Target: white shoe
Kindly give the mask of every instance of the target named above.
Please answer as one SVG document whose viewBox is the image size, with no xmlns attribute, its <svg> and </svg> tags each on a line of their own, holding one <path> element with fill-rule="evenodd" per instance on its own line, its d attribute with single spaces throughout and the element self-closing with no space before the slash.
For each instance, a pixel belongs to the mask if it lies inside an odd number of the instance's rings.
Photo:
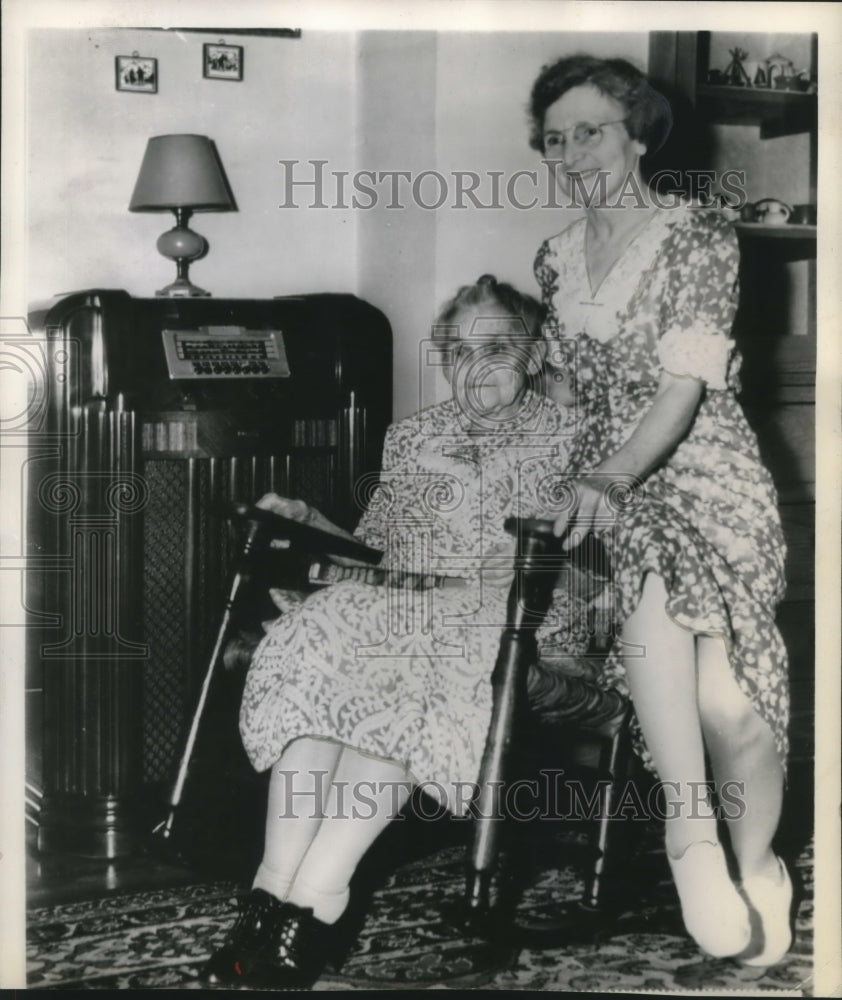
<svg viewBox="0 0 842 1000">
<path fill-rule="evenodd" d="M 745 951 L 750 942 L 750 918 L 748 908 L 730 877 L 721 844 L 710 841 L 693 841 L 678 859 L 667 855 L 681 904 L 682 915 L 686 929 L 702 950 L 714 957 L 733 956 Z"/>
<path fill-rule="evenodd" d="M 744 878 L 742 884 L 749 902 L 760 918 L 763 936 L 762 949 L 759 953 L 746 958 L 739 958 L 741 964 L 754 967 L 766 967 L 774 965 L 781 961 L 791 947 L 793 938 L 790 917 L 793 895 L 792 883 L 786 867 L 778 857 L 779 877 L 776 882 L 773 878 L 762 876 Z"/>
</svg>

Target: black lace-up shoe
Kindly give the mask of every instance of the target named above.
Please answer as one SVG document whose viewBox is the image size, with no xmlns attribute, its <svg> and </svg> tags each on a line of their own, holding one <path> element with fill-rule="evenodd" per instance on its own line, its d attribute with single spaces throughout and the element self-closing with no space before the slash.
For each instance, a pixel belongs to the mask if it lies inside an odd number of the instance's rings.
<svg viewBox="0 0 842 1000">
<path fill-rule="evenodd" d="M 239 914 L 222 947 L 214 953 L 204 969 L 204 978 L 213 983 L 233 983 L 242 982 L 260 965 L 271 958 L 286 911 L 286 905 L 263 890 L 255 889 L 241 902 Z"/>
<path fill-rule="evenodd" d="M 280 927 L 271 962 L 257 969 L 252 982 L 268 989 L 310 989 L 319 977 L 327 964 L 334 963 L 336 946 L 335 925 L 329 925 L 315 918 L 311 909 L 304 909 L 288 902 L 284 917 Z"/>
<path fill-rule="evenodd" d="M 294 904 L 280 901 L 263 890 L 255 889 L 244 900 L 239 916 L 222 947 L 211 957 L 204 970 L 204 977 L 209 983 L 250 985 L 270 989 L 310 989 L 332 956 L 334 943 L 333 927 L 316 919 L 310 909 L 302 909 Z"/>
</svg>

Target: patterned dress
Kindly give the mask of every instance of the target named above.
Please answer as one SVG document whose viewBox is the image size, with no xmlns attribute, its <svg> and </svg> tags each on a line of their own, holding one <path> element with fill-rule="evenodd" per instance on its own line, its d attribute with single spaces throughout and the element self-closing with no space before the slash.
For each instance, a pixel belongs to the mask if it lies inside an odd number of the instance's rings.
<svg viewBox="0 0 842 1000">
<path fill-rule="evenodd" d="M 730 334 L 737 303 L 738 246 L 733 229 L 718 213 L 679 208 L 655 212 L 596 290 L 591 287 L 585 256 L 585 219 L 579 220 L 540 246 L 534 268 L 549 312 L 550 357 L 571 356 L 579 426 L 571 451 L 571 471 L 591 472 L 626 441 L 652 404 L 661 372 L 704 379 L 705 393 L 690 431 L 666 461 L 618 513 L 611 543 L 617 623 L 623 622 L 638 605 L 645 573 L 654 571 L 663 579 L 668 593 L 667 611 L 673 620 L 697 634 L 724 637 L 735 680 L 772 730 L 782 763 L 786 762 L 789 701 L 786 652 L 774 620 L 784 589 L 785 547 L 771 477 L 760 461 L 757 442 L 736 399 L 739 358 Z M 607 683 L 628 692 L 618 644 L 615 640 L 606 669 Z"/>
<path fill-rule="evenodd" d="M 507 515 L 548 516 L 554 469 L 565 470 L 572 427 L 571 413 L 529 390 L 516 420 L 490 433 L 471 434 L 453 400 L 434 406 L 391 426 L 385 440 L 381 475 L 372 489 L 356 535 L 366 543 L 385 550 L 384 567 L 463 578 L 466 585 L 415 591 L 344 580 L 315 593 L 273 623 L 254 655 L 247 678 L 240 715 L 241 736 L 252 763 L 259 771 L 274 765 L 289 742 L 304 735 L 330 739 L 403 765 L 412 778 L 457 814 L 466 810 L 465 791 L 453 783 L 476 781 L 491 712 L 490 676 L 494 665 L 509 587 L 484 583 L 478 570 L 479 559 L 512 542 L 503 527 Z M 567 610 L 557 606 L 547 620 L 558 622 Z"/>
</svg>

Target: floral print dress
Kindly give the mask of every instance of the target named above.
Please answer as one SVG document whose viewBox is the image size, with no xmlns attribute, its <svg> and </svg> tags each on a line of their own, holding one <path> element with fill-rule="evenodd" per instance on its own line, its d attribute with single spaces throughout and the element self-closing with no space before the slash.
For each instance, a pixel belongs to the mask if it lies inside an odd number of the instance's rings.
<svg viewBox="0 0 842 1000">
<path fill-rule="evenodd" d="M 481 434 L 471 433 L 453 400 L 434 406 L 391 426 L 385 440 L 381 476 L 374 482 L 356 535 L 367 544 L 385 550 L 384 567 L 460 578 L 466 585 L 415 591 L 343 580 L 313 594 L 272 623 L 252 659 L 240 712 L 241 738 L 252 763 L 259 771 L 274 765 L 289 742 L 303 736 L 329 739 L 403 765 L 412 778 L 457 814 L 467 809 L 464 785 L 477 779 L 491 711 L 490 676 L 494 666 L 509 587 L 485 583 L 477 568 L 480 558 L 512 543 L 503 526 L 507 515 L 549 516 L 556 470 L 566 471 L 568 446 L 573 431 L 572 414 L 540 395 L 527 391 L 517 419 Z M 571 611 L 557 603 L 548 621 L 568 620 Z"/>
<path fill-rule="evenodd" d="M 772 479 L 760 460 L 756 439 L 737 400 L 739 357 L 730 335 L 737 304 L 738 247 L 733 227 L 718 214 L 683 207 L 656 211 L 596 289 L 591 287 L 585 256 L 585 219 L 578 220 L 540 247 L 534 267 L 548 312 L 549 363 L 567 357 L 578 409 L 578 429 L 571 453 L 571 471 L 591 472 L 627 440 L 653 401 L 662 371 L 704 380 L 705 392 L 691 429 L 664 464 L 649 477 L 618 515 L 610 539 L 617 624 L 626 620 L 638 605 L 645 575 L 651 571 L 663 578 L 668 594 L 667 612 L 673 620 L 697 634 L 723 637 L 736 681 L 771 729 L 781 761 L 786 764 L 789 702 L 786 651 L 775 623 L 776 608 L 783 596 L 785 548 Z M 617 640 L 606 664 L 605 682 L 629 693 Z M 654 769 L 638 732 L 638 744 L 647 766 Z"/>
</svg>

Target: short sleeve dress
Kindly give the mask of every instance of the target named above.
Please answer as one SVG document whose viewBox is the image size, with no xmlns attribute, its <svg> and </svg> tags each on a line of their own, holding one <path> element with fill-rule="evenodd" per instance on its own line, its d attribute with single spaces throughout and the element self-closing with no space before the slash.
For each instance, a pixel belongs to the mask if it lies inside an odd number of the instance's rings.
<svg viewBox="0 0 842 1000">
<path fill-rule="evenodd" d="M 240 728 L 245 750 L 258 771 L 274 765 L 289 742 L 304 735 L 331 740 L 403 765 L 414 780 L 459 815 L 468 805 L 464 786 L 477 779 L 491 712 L 491 677 L 503 623 L 508 587 L 489 585 L 477 570 L 480 558 L 510 541 L 503 524 L 508 515 L 549 516 L 555 469 L 565 470 L 573 423 L 569 413 L 541 395 L 528 391 L 516 419 L 480 435 L 470 433 L 454 401 L 439 404 L 390 426 L 385 442 L 381 476 L 369 486 L 366 509 L 355 534 L 367 543 L 385 550 L 384 568 L 461 578 L 467 585 L 415 591 L 343 580 L 313 594 L 274 622 L 253 656 L 241 705 Z M 549 620 L 569 620 L 573 612 L 557 604 Z"/>
<path fill-rule="evenodd" d="M 737 305 L 738 246 L 733 228 L 719 213 L 682 207 L 656 211 L 596 289 L 591 286 L 585 256 L 585 219 L 578 220 L 540 247 L 534 268 L 548 312 L 549 358 L 571 358 L 570 367 L 560 378 L 572 373 L 578 410 L 577 432 L 571 448 L 571 470 L 591 472 L 626 441 L 652 403 L 662 371 L 703 380 L 706 390 L 691 429 L 664 464 L 650 475 L 632 502 L 618 514 L 610 541 L 617 626 L 627 619 L 638 604 L 645 575 L 653 571 L 663 579 L 668 593 L 667 612 L 676 623 L 698 634 L 723 637 L 737 683 L 772 730 L 781 762 L 786 764 L 789 703 L 786 651 L 775 623 L 776 608 L 783 596 L 785 548 L 772 478 L 760 460 L 757 441 L 737 400 L 739 357 L 730 333 Z M 606 667 L 606 683 L 628 692 L 618 641 L 614 642 Z M 653 767 L 643 746 L 645 763 Z"/>
</svg>

